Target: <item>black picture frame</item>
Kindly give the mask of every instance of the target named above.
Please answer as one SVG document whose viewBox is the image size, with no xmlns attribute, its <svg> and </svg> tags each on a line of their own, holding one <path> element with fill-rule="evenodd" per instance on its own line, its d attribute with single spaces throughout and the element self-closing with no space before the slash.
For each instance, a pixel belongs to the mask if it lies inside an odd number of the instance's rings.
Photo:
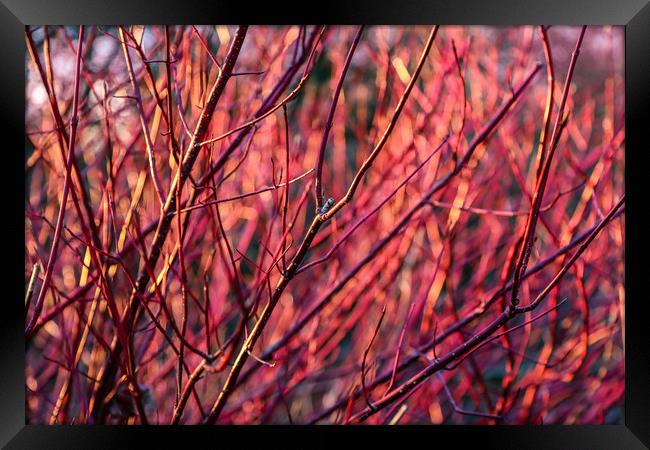
<svg viewBox="0 0 650 450">
<path fill-rule="evenodd" d="M 471 0 L 358 0 L 342 2 L 272 2 L 165 0 L 147 1 L 111 0 L 2 0 L 0 7 L 0 85 L 3 163 L 10 167 L 0 179 L 3 206 L 1 251 L 7 255 L 2 275 L 4 289 L 0 346 L 2 357 L 0 381 L 0 443 L 8 449 L 129 448 L 146 444 L 150 449 L 193 445 L 200 439 L 210 447 L 222 446 L 224 437 L 242 447 L 254 446 L 311 448 L 348 441 L 356 434 L 368 448 L 378 442 L 385 445 L 442 446 L 443 440 L 456 447 L 515 449 L 650 449 L 650 359 L 648 329 L 649 308 L 644 279 L 647 269 L 648 240 L 644 225 L 647 155 L 650 148 L 646 134 L 650 107 L 650 2 L 646 0 L 510 0 L 491 1 Z M 24 250 L 24 102 L 25 55 L 24 26 L 34 24 L 100 24 L 133 23 L 143 24 L 240 23 L 302 24 L 448 24 L 519 25 L 525 24 L 592 25 L 625 25 L 626 233 L 625 425 L 616 426 L 561 426 L 547 425 L 525 426 L 349 427 L 233 427 L 49 426 L 25 425 L 24 402 L 24 344 L 23 275 L 19 262 Z"/>
</svg>

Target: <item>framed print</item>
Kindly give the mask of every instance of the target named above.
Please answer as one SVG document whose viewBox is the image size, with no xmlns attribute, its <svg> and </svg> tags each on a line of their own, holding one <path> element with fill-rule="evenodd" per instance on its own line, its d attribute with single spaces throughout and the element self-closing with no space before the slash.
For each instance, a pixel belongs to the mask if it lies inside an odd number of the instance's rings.
<svg viewBox="0 0 650 450">
<path fill-rule="evenodd" d="M 7 255 L 23 254 L 23 274 L 11 257 L 5 279 L 18 293 L 7 296 L 2 399 L 5 448 L 133 448 L 140 439 L 152 446 L 219 445 L 225 439 L 244 445 L 319 447 L 356 437 L 387 445 L 444 438 L 463 446 L 491 448 L 648 448 L 649 369 L 643 277 L 647 238 L 643 228 L 648 87 L 650 6 L 640 0 L 622 2 L 462 2 L 355 2 L 306 10 L 304 6 L 189 3 L 4 2 L 3 89 L 6 153 Z"/>
</svg>

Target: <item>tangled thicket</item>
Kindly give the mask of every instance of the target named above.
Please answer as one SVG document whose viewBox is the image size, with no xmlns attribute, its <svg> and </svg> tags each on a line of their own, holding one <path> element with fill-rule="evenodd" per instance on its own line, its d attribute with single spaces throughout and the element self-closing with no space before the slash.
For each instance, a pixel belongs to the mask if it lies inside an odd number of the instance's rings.
<svg viewBox="0 0 650 450">
<path fill-rule="evenodd" d="M 624 391 L 624 146 L 622 29 L 606 27 L 336 27 L 196 26 L 53 27 L 26 28 L 26 190 L 25 207 L 26 415 L 28 423 L 426 423 L 622 423 Z"/>
</svg>

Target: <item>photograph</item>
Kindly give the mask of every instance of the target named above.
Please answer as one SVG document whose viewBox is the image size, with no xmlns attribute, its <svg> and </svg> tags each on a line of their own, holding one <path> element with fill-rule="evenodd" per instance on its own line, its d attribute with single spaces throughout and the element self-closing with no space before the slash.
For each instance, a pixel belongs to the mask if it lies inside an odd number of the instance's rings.
<svg viewBox="0 0 650 450">
<path fill-rule="evenodd" d="M 626 425 L 626 338 L 626 28 L 619 25 L 30 25 L 24 26 L 24 306 L 24 417 L 29 425 Z"/>
</svg>

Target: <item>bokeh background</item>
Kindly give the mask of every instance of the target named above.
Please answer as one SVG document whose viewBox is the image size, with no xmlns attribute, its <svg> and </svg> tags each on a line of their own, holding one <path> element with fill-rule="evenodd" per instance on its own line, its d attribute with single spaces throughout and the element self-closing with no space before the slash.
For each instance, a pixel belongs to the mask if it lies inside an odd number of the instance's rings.
<svg viewBox="0 0 650 450">
<path fill-rule="evenodd" d="M 474 334 L 502 310 L 504 299 L 495 294 L 512 277 L 507 264 L 525 225 L 536 177 L 536 160 L 549 84 L 541 27 L 441 26 L 420 74 L 391 135 L 351 203 L 321 229 L 304 264 L 314 263 L 291 280 L 245 367 L 246 376 L 225 407 L 218 423 L 341 423 Z M 155 169 L 165 194 L 178 168 L 171 135 L 184 152 L 236 28 L 227 26 L 128 26 L 123 30 L 139 100 L 132 84 L 117 26 L 87 27 L 83 42 L 78 125 L 74 158 L 79 174 L 71 186 L 79 200 L 68 199 L 57 257 L 41 311 L 34 315 L 53 240 L 66 173 L 62 135 L 53 111 L 58 110 L 70 134 L 78 27 L 40 26 L 26 28 L 29 51 L 26 55 L 25 246 L 26 323 L 36 324 L 26 338 L 26 416 L 28 423 L 89 423 L 94 389 L 118 328 L 97 273 L 102 273 L 118 311 L 123 312 L 161 212 L 151 176 L 147 140 L 155 156 Z M 200 423 L 219 392 L 244 335 L 249 332 L 280 275 L 282 260 L 272 256 L 285 239 L 290 260 L 314 215 L 313 175 L 333 95 L 358 27 L 327 27 L 317 44 L 317 27 L 250 27 L 235 68 L 211 120 L 208 136 L 217 137 L 249 121 L 281 87 L 275 105 L 297 88 L 297 95 L 282 108 L 250 127 L 203 147 L 179 199 L 193 202 L 181 215 L 186 225 L 173 224 L 145 298 L 150 310 L 129 330 L 142 403 L 149 423 L 169 424 L 182 388 L 203 357 L 187 347 L 179 370 L 179 327 L 188 343 L 206 353 L 217 353 L 193 388 L 179 423 Z M 517 326 L 552 308 L 540 318 L 490 342 L 454 368 L 436 373 L 410 395 L 372 416 L 367 423 L 468 424 L 621 424 L 624 410 L 624 214 L 619 214 L 600 234 L 536 310 L 512 321 Z M 540 269 L 522 283 L 520 298 L 524 305 L 536 297 L 576 249 L 569 245 L 595 226 L 624 194 L 624 36 L 622 27 L 587 27 L 569 89 L 566 122 L 552 163 L 529 267 Z M 420 57 L 430 27 L 365 27 L 343 82 L 326 145 L 322 179 L 326 198 L 340 199 L 388 124 Z M 538 63 L 544 65 L 503 120 L 462 170 L 388 244 L 348 281 L 346 276 L 441 177 L 453 169 L 471 141 Z M 553 126 L 579 27 L 545 27 L 554 69 Z M 106 402 L 105 423 L 142 423 L 129 383 L 118 373 Z M 86 231 L 92 223 L 97 231 L 101 266 L 92 262 Z M 301 328 L 269 356 L 264 353 L 299 322 Z M 210 165 L 231 150 L 225 165 L 205 181 Z M 302 323 L 309 311 L 325 298 L 324 307 Z M 242 320 L 242 303 L 254 312 Z M 456 324 L 477 312 L 481 312 L 461 327 Z M 177 257 L 180 234 L 184 264 Z M 316 48 L 311 65 L 306 58 Z"/>
</svg>

